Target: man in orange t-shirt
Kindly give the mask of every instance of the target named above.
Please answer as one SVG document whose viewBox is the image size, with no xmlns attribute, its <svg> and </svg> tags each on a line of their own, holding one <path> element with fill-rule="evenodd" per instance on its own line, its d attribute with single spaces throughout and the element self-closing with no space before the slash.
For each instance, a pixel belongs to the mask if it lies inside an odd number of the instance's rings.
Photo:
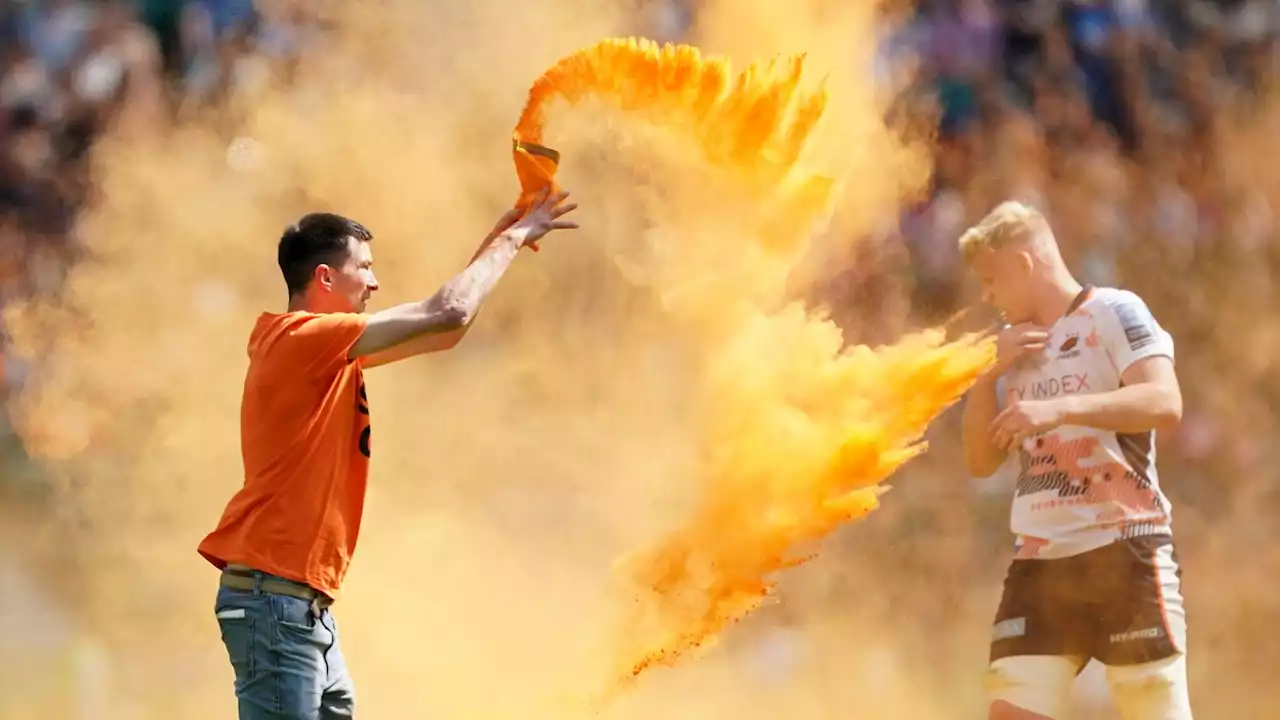
<svg viewBox="0 0 1280 720">
<path fill-rule="evenodd" d="M 199 545 L 198 552 L 222 571 L 214 609 L 235 675 L 235 687 L 241 720 L 348 718 L 354 715 L 354 688 L 344 663 L 329 606 L 338 595 L 359 535 L 371 450 L 371 424 L 363 370 L 423 353 L 450 349 L 463 337 L 483 302 L 521 249 L 554 230 L 578 227 L 560 218 L 577 206 L 563 203 L 568 194 L 543 192 L 519 221 L 515 210 L 500 220 L 465 269 L 429 298 L 365 315 L 365 304 L 378 286 L 372 270 L 371 235 L 360 223 L 328 213 L 308 214 L 282 234 L 277 257 L 290 294 L 287 313 L 262 313 L 251 334 L 241 413 L 241 441 L 246 481 L 227 505 L 217 526 Z"/>
</svg>

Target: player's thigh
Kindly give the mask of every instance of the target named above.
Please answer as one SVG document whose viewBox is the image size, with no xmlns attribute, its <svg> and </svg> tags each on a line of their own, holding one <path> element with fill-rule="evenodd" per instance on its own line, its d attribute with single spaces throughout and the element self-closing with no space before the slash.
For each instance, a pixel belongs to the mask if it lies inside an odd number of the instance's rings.
<svg viewBox="0 0 1280 720">
<path fill-rule="evenodd" d="M 990 718 L 1003 720 L 1062 718 L 1074 679 L 1087 660 L 1086 646 L 1081 644 L 1083 607 L 1073 590 L 1076 580 L 1075 562 L 1059 560 L 1016 560 L 1010 564 L 992 631 L 990 664 L 985 680 Z"/>
<path fill-rule="evenodd" d="M 1116 666 L 1106 666 L 1107 681 L 1116 704 L 1125 720 L 1192 720 L 1186 666 L 1186 655 L 1181 653 L 1174 656 L 1151 662 L 1134 665 Z"/>
<path fill-rule="evenodd" d="M 1028 655 L 1003 657 L 992 662 L 986 674 L 984 685 L 988 702 L 988 720 L 1059 720 L 1065 717 L 1074 680 L 1087 659 L 1079 656 L 1036 656 Z"/>
<path fill-rule="evenodd" d="M 1074 592 L 1075 578 L 1074 564 L 1059 560 L 1015 560 L 1010 565 L 1004 581 L 1002 594 L 993 624 L 989 660 L 993 662 L 1007 657 L 1088 655 L 1086 608 Z"/>
<path fill-rule="evenodd" d="M 1181 573 L 1171 541 L 1168 537 L 1141 537 L 1119 543 L 1112 548 L 1116 557 L 1097 570 L 1115 579 L 1114 586 L 1105 591 L 1105 601 L 1098 604 L 1090 651 L 1102 664 L 1112 667 L 1142 665 L 1185 654 L 1187 622 L 1181 587 Z"/>
</svg>

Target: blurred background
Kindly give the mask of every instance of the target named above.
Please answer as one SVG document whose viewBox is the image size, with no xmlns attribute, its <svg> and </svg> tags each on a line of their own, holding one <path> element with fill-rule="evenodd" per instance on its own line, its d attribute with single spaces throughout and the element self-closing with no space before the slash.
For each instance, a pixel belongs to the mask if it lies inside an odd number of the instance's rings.
<svg viewBox="0 0 1280 720">
<path fill-rule="evenodd" d="M 1021 198 L 1046 212 L 1081 280 L 1129 288 L 1143 296 L 1177 343 L 1187 412 L 1177 434 L 1161 438 L 1159 473 L 1173 504 L 1191 621 L 1193 699 L 1199 718 L 1280 718 L 1280 692 L 1267 686 L 1280 666 L 1280 598 L 1268 587 L 1280 574 L 1275 513 L 1280 507 L 1278 428 L 1280 322 L 1275 321 L 1276 205 L 1280 200 L 1275 110 L 1280 2 L 1263 0 L 884 0 L 875 11 L 873 74 L 894 96 L 888 116 L 931 126 L 934 136 L 930 187 L 844 248 L 809 292 L 857 344 L 884 345 L 910 330 L 942 322 L 975 300 L 954 243 L 961 232 L 1003 198 Z M 109 131 L 118 143 L 194 117 L 219 119 L 238 90 L 292 73 L 301 57 L 322 51 L 332 27 L 322 4 L 300 0 L 0 0 L 0 305 L 59 293 L 70 268 L 95 259 L 81 237 L 83 211 L 102 198 L 92 170 L 95 144 Z M 1011 476 L 974 482 L 960 470 L 958 407 L 936 422 L 928 436 L 932 450 L 902 471 L 882 511 L 832 540 L 823 563 L 858 562 L 859 575 L 834 579 L 804 567 L 785 583 L 816 587 L 811 605 L 894 622 L 898 640 L 864 647 L 860 663 L 867 674 L 889 653 L 908 666 L 926 663 L 957 698 L 954 715 L 864 714 L 853 700 L 842 717 L 980 717 L 976 688 L 985 656 L 985 635 L 1011 544 L 1006 522 Z M 19 686 L 11 673 L 0 674 L 0 718 L 129 718 L 113 701 L 111 648 L 91 630 L 65 586 L 46 583 L 48 567 L 32 561 L 18 517 L 57 517 L 59 509 L 42 462 L 27 455 L 6 411 L 0 411 L 0 499 L 9 520 L 0 536 L 0 653 L 31 670 Z M 783 684 L 800 656 L 822 642 L 786 629 L 804 620 L 785 606 L 740 633 L 753 639 L 749 668 Z M 694 41 L 702 9 L 698 0 L 654 0 L 629 12 L 626 31 L 664 41 Z M 0 326 L 0 403 L 41 377 L 40 361 L 9 351 Z M 1110 717 L 1104 690 L 1092 669 L 1081 682 L 1081 717 Z M 63 705 L 23 706 L 25 693 L 60 696 Z"/>
</svg>

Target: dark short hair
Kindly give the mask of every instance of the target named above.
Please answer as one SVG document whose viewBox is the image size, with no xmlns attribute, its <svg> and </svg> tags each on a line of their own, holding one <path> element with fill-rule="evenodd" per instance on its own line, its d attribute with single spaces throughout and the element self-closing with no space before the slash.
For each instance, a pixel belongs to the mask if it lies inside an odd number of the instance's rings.
<svg viewBox="0 0 1280 720">
<path fill-rule="evenodd" d="M 278 245 L 278 263 L 285 280 L 290 296 L 303 292 L 313 275 L 316 267 L 322 264 L 337 265 L 343 262 L 350 250 L 349 241 L 367 242 L 372 240 L 372 234 L 360 223 L 340 215 L 329 213 L 311 213 L 303 217 L 283 232 Z"/>
</svg>

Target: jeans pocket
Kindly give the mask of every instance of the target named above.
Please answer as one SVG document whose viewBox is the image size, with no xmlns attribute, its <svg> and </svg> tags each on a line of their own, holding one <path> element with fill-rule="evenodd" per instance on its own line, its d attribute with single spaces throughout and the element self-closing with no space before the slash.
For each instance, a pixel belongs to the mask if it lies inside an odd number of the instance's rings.
<svg viewBox="0 0 1280 720">
<path fill-rule="evenodd" d="M 277 625 L 284 630 L 310 635 L 314 632 L 316 621 L 310 602 L 305 600 L 288 596 L 269 594 L 272 615 Z"/>
<path fill-rule="evenodd" d="M 235 674 L 235 684 L 238 692 L 252 680 L 256 670 L 253 651 L 254 643 L 255 621 L 254 615 L 242 607 L 223 606 L 216 609 L 215 614 L 219 624 L 222 638 Z"/>
</svg>

